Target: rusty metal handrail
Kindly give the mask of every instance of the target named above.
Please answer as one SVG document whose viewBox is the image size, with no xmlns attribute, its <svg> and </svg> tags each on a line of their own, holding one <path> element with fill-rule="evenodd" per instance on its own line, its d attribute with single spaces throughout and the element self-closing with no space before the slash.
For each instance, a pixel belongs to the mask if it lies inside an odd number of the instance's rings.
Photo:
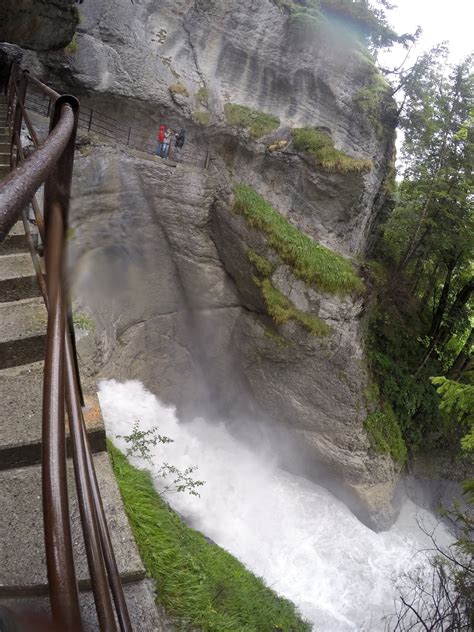
<svg viewBox="0 0 474 632">
<path fill-rule="evenodd" d="M 12 164 L 19 164 L 9 176 L 0 183 L 0 243 L 18 218 L 22 218 L 40 289 L 48 311 L 47 343 L 43 396 L 43 505 L 46 555 L 51 606 L 54 622 L 62 629 L 73 632 L 82 632 L 78 589 L 74 566 L 67 489 L 64 412 L 66 401 L 70 430 L 76 485 L 86 552 L 100 630 L 111 632 L 132 632 L 131 625 L 107 526 L 81 407 L 81 392 L 73 334 L 67 324 L 63 277 L 63 261 L 78 114 L 78 101 L 73 97 L 59 94 L 14 65 L 12 69 L 8 86 L 8 120 L 13 127 L 11 150 Z M 45 140 L 26 160 L 21 142 L 21 127 L 25 112 L 25 99 L 29 82 L 51 98 L 52 110 L 49 135 Z M 25 209 L 31 202 L 38 220 L 41 214 L 34 194 L 44 182 L 44 223 L 46 266 L 46 284 L 44 280 L 40 262 L 34 247 Z M 26 121 L 28 129 L 32 122 Z"/>
</svg>

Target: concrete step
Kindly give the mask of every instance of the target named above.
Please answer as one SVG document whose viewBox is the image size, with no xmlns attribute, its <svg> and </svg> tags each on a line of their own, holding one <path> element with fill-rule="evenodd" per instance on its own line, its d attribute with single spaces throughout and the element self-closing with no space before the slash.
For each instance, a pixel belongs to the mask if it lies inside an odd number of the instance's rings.
<svg viewBox="0 0 474 632">
<path fill-rule="evenodd" d="M 8 174 L 9 174 L 10 170 L 9 166 L 0 165 L 0 180 L 4 179 Z"/>
<path fill-rule="evenodd" d="M 14 234 L 9 234 L 3 243 L 0 243 L 0 256 L 5 254 L 20 253 L 29 253 L 28 246 L 28 242 L 25 233 L 13 235 Z"/>
<path fill-rule="evenodd" d="M 13 302 L 0 303 L 0 369 L 32 363 L 44 359 L 46 326 L 47 322 L 47 312 L 42 298 L 36 297 Z"/>
<path fill-rule="evenodd" d="M 43 372 L 44 366 L 42 360 L 31 364 L 0 370 L 0 400 L 2 404 L 2 412 L 0 418 L 0 470 L 36 464 L 41 461 L 41 453 Z M 105 432 L 98 401 L 96 397 L 89 396 L 85 398 L 84 417 L 88 431 L 89 441 L 93 452 L 99 452 L 105 450 Z M 70 441 L 68 435 L 67 440 L 68 450 Z"/>
<path fill-rule="evenodd" d="M 35 297 L 41 296 L 41 293 L 36 276 L 30 276 L 0 281 L 0 303 L 13 302 Z"/>
<path fill-rule="evenodd" d="M 0 498 L 0 541 L 3 545 L 0 549 L 0 597 L 18 597 L 22 595 L 44 595 L 47 591 L 47 582 L 43 532 L 41 466 L 30 467 L 13 469 L 0 472 L 0 488 L 2 492 Z M 94 462 L 108 524 L 120 574 L 124 582 L 135 582 L 144 578 L 145 574 L 123 507 L 120 495 L 107 453 L 103 452 L 94 456 Z M 69 459 L 68 464 L 68 485 L 76 575 L 81 588 L 89 588 L 90 584 L 76 495 L 73 480 L 73 466 Z"/>
<path fill-rule="evenodd" d="M 29 252 L 13 253 L 8 253 L 4 254 L 4 250 L 0 250 L 0 281 L 34 275 L 35 272 L 31 257 Z M 18 239 L 22 235 L 12 235 L 12 239 Z M 5 246 L 3 243 L 1 247 Z"/>
<path fill-rule="evenodd" d="M 171 631 L 170 627 L 164 627 L 155 605 L 155 591 L 151 581 L 146 579 L 138 582 L 129 583 L 124 585 L 124 592 L 130 616 L 132 628 L 135 632 L 160 632 Z M 48 617 L 50 612 L 49 597 L 26 597 L 9 599 L 0 597 L 0 604 L 10 609 L 14 613 L 20 614 L 26 612 L 41 616 Z M 94 605 L 93 596 L 90 591 L 80 593 L 81 612 L 84 632 L 98 632 L 99 628 Z"/>
</svg>

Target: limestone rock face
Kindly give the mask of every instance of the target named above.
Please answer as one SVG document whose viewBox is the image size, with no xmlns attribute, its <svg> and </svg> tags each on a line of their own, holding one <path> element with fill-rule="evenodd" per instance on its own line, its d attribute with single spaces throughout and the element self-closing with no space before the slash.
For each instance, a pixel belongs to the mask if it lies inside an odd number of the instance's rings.
<svg viewBox="0 0 474 632">
<path fill-rule="evenodd" d="M 29 49 L 38 50 L 52 50 L 66 47 L 72 39 L 79 19 L 74 0 L 2 0 L 0 7 L 0 40 Z"/>
<path fill-rule="evenodd" d="M 98 348 L 93 347 L 91 334 L 80 341 L 83 361 L 90 375 L 140 379 L 164 401 L 176 404 L 184 416 L 204 412 L 220 417 L 265 417 L 272 428 L 283 428 L 305 458 L 305 472 L 332 487 L 365 522 L 382 529 L 395 517 L 392 497 L 399 473 L 389 457 L 372 454 L 362 423 L 368 413 L 364 395 L 368 380 L 362 341 L 363 299 L 334 297 L 307 287 L 277 260 L 271 283 L 299 309 L 318 316 L 333 332 L 325 337 L 314 337 L 293 320 L 278 327 L 269 317 L 246 252 L 251 248 L 273 256 L 263 235 L 230 213 L 233 186 L 241 181 L 251 185 L 300 230 L 347 257 L 364 253 L 370 228 L 383 201 L 383 187 L 394 142 L 393 122 L 380 111 L 363 112 L 357 104 L 360 91 L 373 83 L 375 67 L 361 49 L 321 27 L 318 31 L 296 24 L 272 0 L 142 0 L 138 3 L 105 1 L 85 4 L 75 54 L 47 53 L 30 60 L 49 82 L 79 95 L 86 104 L 145 130 L 151 140 L 160 122 L 187 130 L 186 160 L 174 168 L 155 158 L 117 148 L 93 147 L 77 158 L 72 214 L 71 267 L 78 307 L 94 317 Z M 291 142 L 291 128 L 307 126 L 323 128 L 348 156 L 372 160 L 370 171 L 345 173 L 317 168 L 310 158 L 296 153 Z M 230 126 L 225 115 L 225 103 L 242 104 L 278 117 L 281 126 L 266 137 L 256 141 L 246 128 Z M 210 125 L 197 125 L 198 113 L 206 113 Z M 211 158 L 207 171 L 203 168 L 209 151 Z"/>
</svg>

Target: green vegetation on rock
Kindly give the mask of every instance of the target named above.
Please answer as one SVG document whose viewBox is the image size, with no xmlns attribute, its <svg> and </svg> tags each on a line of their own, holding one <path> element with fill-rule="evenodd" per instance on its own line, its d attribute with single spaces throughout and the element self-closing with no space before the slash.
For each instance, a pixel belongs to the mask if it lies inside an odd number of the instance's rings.
<svg viewBox="0 0 474 632">
<path fill-rule="evenodd" d="M 389 85 L 375 66 L 372 70 L 369 76 L 370 80 L 368 84 L 359 90 L 353 98 L 353 102 L 360 111 L 362 111 L 375 129 L 379 138 L 383 138 L 384 132 L 384 121 L 391 122 L 394 129 L 397 117 L 397 106 L 391 95 L 391 89 Z"/>
<path fill-rule="evenodd" d="M 385 405 L 382 410 L 371 413 L 366 419 L 364 424 L 371 446 L 377 453 L 382 454 L 386 453 L 390 454 L 394 461 L 402 465 L 405 463 L 407 456 L 407 449 L 401 430 L 394 413 L 389 405 Z"/>
<path fill-rule="evenodd" d="M 95 332 L 95 326 L 94 322 L 87 314 L 80 312 L 75 312 L 73 315 L 73 323 L 75 328 L 80 329 L 84 331 L 91 332 Z"/>
<path fill-rule="evenodd" d="M 69 43 L 64 49 L 64 52 L 69 55 L 72 55 L 76 53 L 78 49 L 78 46 L 76 34 L 75 33 L 72 39 Z"/>
<path fill-rule="evenodd" d="M 269 260 L 259 255 L 253 250 L 249 249 L 246 254 L 248 259 L 255 267 L 258 273 L 263 277 L 269 277 L 273 270 L 273 266 Z"/>
<path fill-rule="evenodd" d="M 294 305 L 288 298 L 273 285 L 269 278 L 261 280 L 260 286 L 268 313 L 277 325 L 286 324 L 289 320 L 293 320 L 297 322 L 313 335 L 319 337 L 328 335 L 332 329 L 318 317 L 298 309 Z"/>
<path fill-rule="evenodd" d="M 138 470 L 128 463 L 124 455 L 109 442 L 109 453 L 129 521 L 147 572 L 156 582 L 157 602 L 165 608 L 168 614 L 176 618 L 184 626 L 208 632 L 308 632 L 312 627 L 300 618 L 293 604 L 275 593 L 226 551 L 208 541 L 204 536 L 186 526 L 183 521 L 158 495 L 147 472 Z"/>
<path fill-rule="evenodd" d="M 362 281 L 355 272 L 350 262 L 329 249 L 317 243 L 295 227 L 277 211 L 261 196 L 251 187 L 245 184 L 239 184 L 234 187 L 235 199 L 232 211 L 243 216 L 251 226 L 264 232 L 268 239 L 269 246 L 275 250 L 285 264 L 290 266 L 295 276 L 323 291 L 344 295 L 355 292 L 362 292 L 364 288 Z"/>
<path fill-rule="evenodd" d="M 293 143 L 295 150 L 309 153 L 314 159 L 316 165 L 324 170 L 343 173 L 353 172 L 362 173 L 370 170 L 373 165 L 371 159 L 360 159 L 351 157 L 339 150 L 335 149 L 333 140 L 327 132 L 313 128 L 307 127 L 302 128 L 296 128 L 292 130 Z"/>
<path fill-rule="evenodd" d="M 175 84 L 170 85 L 168 89 L 172 95 L 176 95 L 189 96 L 189 93 L 187 89 L 183 84 L 179 83 L 175 83 Z"/>
<path fill-rule="evenodd" d="M 209 112 L 203 111 L 197 111 L 193 112 L 193 119 L 199 124 L 203 126 L 207 126 L 210 124 L 211 116 Z"/>
<path fill-rule="evenodd" d="M 251 138 L 258 139 L 269 134 L 280 126 L 280 119 L 273 115 L 267 113 L 261 112 L 246 106 L 230 103 L 226 103 L 224 108 L 226 119 L 228 124 L 234 126 L 241 126 L 249 129 Z"/>
<path fill-rule="evenodd" d="M 253 279 L 255 283 L 261 290 L 267 311 L 277 325 L 285 324 L 290 320 L 296 321 L 312 334 L 319 337 L 327 335 L 331 332 L 331 328 L 322 321 L 319 317 L 296 308 L 290 299 L 289 299 L 272 284 L 270 277 L 273 271 L 274 267 L 268 259 L 259 255 L 254 251 L 250 249 L 246 254 L 249 261 L 255 268 L 258 276 Z"/>
<path fill-rule="evenodd" d="M 209 96 L 209 91 L 207 87 L 205 86 L 201 86 L 203 87 L 200 87 L 196 94 L 196 99 L 204 105 L 207 105 Z"/>
</svg>

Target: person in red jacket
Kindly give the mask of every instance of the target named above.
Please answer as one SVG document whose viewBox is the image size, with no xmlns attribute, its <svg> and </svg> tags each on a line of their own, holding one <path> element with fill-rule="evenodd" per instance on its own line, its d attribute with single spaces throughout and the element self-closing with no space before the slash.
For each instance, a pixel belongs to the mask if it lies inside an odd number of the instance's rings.
<svg viewBox="0 0 474 632">
<path fill-rule="evenodd" d="M 157 138 L 158 143 L 157 148 L 155 154 L 162 157 L 162 153 L 163 145 L 165 138 L 165 134 L 166 126 L 162 123 L 159 127 Z"/>
</svg>

